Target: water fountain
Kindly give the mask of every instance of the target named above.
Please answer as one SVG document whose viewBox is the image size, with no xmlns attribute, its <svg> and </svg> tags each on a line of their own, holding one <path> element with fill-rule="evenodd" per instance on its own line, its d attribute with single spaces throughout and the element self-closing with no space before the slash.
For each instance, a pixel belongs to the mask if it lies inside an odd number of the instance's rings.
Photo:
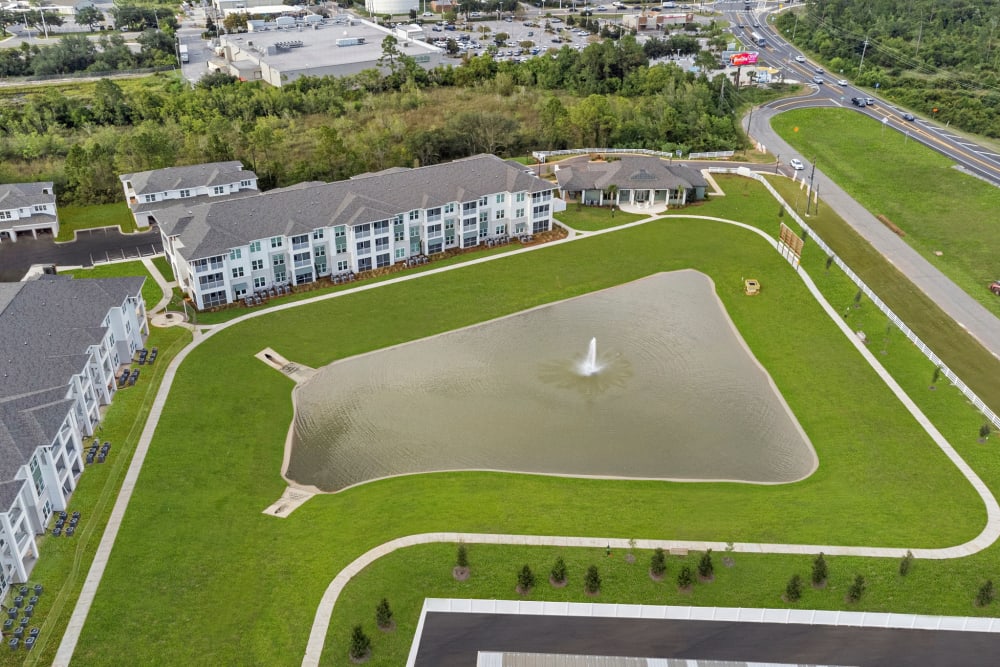
<svg viewBox="0 0 1000 667">
<path fill-rule="evenodd" d="M 589 343 L 587 355 L 579 368 L 579 372 L 585 376 L 591 376 L 599 372 L 602 367 L 597 361 L 596 350 L 596 337 L 592 337 Z"/>
</svg>

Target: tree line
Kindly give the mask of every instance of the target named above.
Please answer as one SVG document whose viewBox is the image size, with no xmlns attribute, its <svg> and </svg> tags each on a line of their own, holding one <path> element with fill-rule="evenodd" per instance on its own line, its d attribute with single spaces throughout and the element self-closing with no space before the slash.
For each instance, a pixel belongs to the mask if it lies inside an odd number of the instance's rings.
<svg viewBox="0 0 1000 667">
<path fill-rule="evenodd" d="M 989 137 L 1000 137 L 1000 3 L 969 0 L 838 0 L 834 2 L 809 2 L 801 12 L 787 12 L 780 14 L 775 24 L 785 37 L 808 52 L 818 54 L 833 72 L 845 71 L 857 76 L 854 81 L 862 86 L 875 87 L 888 98 L 939 120 Z"/>
</svg>

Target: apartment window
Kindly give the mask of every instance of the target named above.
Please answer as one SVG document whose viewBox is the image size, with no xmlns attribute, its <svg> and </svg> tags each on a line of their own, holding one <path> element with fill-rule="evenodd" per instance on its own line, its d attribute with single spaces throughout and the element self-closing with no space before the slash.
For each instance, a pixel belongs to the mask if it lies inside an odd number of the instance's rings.
<svg viewBox="0 0 1000 667">
<path fill-rule="evenodd" d="M 420 238 L 420 227 L 416 226 L 409 227 L 409 234 L 410 238 Z"/>
<path fill-rule="evenodd" d="M 363 225 L 358 225 L 354 226 L 354 233 L 356 238 L 365 238 L 371 235 L 371 224 L 365 224 Z"/>
<path fill-rule="evenodd" d="M 540 233 L 549 230 L 549 224 L 547 219 L 542 220 L 538 220 L 533 223 L 533 233 Z"/>
<path fill-rule="evenodd" d="M 505 210 L 501 209 L 502 210 L 497 210 L 495 215 L 495 219 L 498 220 L 504 219 L 506 214 Z"/>
<path fill-rule="evenodd" d="M 252 187 L 252 181 L 250 180 L 241 180 L 240 183 L 240 188 L 248 188 Z"/>
<path fill-rule="evenodd" d="M 506 232 L 506 227 L 505 223 L 500 225 L 495 226 L 495 234 L 498 235 L 504 235 Z"/>
<path fill-rule="evenodd" d="M 477 202 L 467 202 L 462 204 L 462 208 L 463 214 L 470 213 L 475 211 L 477 207 Z"/>
<path fill-rule="evenodd" d="M 34 205 L 33 207 L 33 211 L 36 212 L 46 212 L 47 209 L 47 205 L 41 204 L 43 205 Z"/>
<path fill-rule="evenodd" d="M 427 210 L 427 220 L 430 222 L 435 220 L 441 217 L 442 212 L 442 208 L 438 207 L 436 208 L 432 208 Z M 453 210 L 448 212 L 453 214 Z"/>
<path fill-rule="evenodd" d="M 280 266 L 284 266 L 285 262 L 285 256 L 282 254 L 274 256 L 273 261 L 273 266 L 277 267 Z"/>
<path fill-rule="evenodd" d="M 396 260 L 400 260 L 405 259 L 405 248 L 396 248 L 395 251 L 395 258 Z"/>
<path fill-rule="evenodd" d="M 389 220 L 382 220 L 374 223 L 374 232 L 376 235 L 386 233 L 388 233 L 389 227 Z"/>
<path fill-rule="evenodd" d="M 349 270 L 349 262 L 345 260 L 337 261 L 337 272 L 341 272 Z"/>
<path fill-rule="evenodd" d="M 243 297 L 247 294 L 247 289 L 244 283 L 241 287 L 234 289 L 234 295 L 235 299 L 239 299 Z"/>
<path fill-rule="evenodd" d="M 45 487 L 44 480 L 36 457 L 32 457 L 29 465 L 36 493 L 40 495 Z"/>
<path fill-rule="evenodd" d="M 408 217 L 409 221 L 411 222 L 420 221 L 420 210 L 413 210 L 409 212 Z"/>
<path fill-rule="evenodd" d="M 294 246 L 298 246 L 308 244 L 309 238 L 308 234 L 304 234 L 291 237 L 291 241 Z"/>
<path fill-rule="evenodd" d="M 399 242 L 404 240 L 405 236 L 405 229 L 401 226 L 394 228 L 394 241 Z"/>
<path fill-rule="evenodd" d="M 370 257 L 366 257 L 368 258 L 363 258 L 358 260 L 359 271 L 367 271 L 371 270 L 372 266 L 372 261 Z"/>
<path fill-rule="evenodd" d="M 436 224 L 434 225 L 428 225 L 427 230 L 428 236 L 440 236 L 442 231 L 442 224 Z"/>
<path fill-rule="evenodd" d="M 327 263 L 324 261 L 316 261 L 315 268 L 317 275 L 321 275 L 327 273 Z"/>
<path fill-rule="evenodd" d="M 495 203 L 500 204 L 504 203 L 505 199 L 505 195 L 504 193 L 500 193 L 496 195 L 495 199 Z"/>
<path fill-rule="evenodd" d="M 489 211 L 480 211 L 479 214 L 478 218 L 480 223 L 488 222 L 489 218 Z"/>
<path fill-rule="evenodd" d="M 230 260 L 236 260 L 241 259 L 242 255 L 241 249 L 238 248 L 230 250 Z"/>
<path fill-rule="evenodd" d="M 515 194 L 515 201 L 518 203 L 522 203 L 526 200 L 525 199 L 526 196 L 524 192 L 520 192 Z"/>
<path fill-rule="evenodd" d="M 51 514 L 52 510 L 50 501 L 46 500 L 42 507 L 43 519 L 43 523 L 47 522 L 47 521 Z"/>
<path fill-rule="evenodd" d="M 0 219 L 8 219 L 8 220 L 13 218 L 12 212 L 10 211 L 0 211 Z"/>
<path fill-rule="evenodd" d="M 389 249 L 389 239 L 386 237 L 376 239 L 375 250 L 378 252 L 385 251 Z"/>
<path fill-rule="evenodd" d="M 525 208 L 517 208 L 515 212 L 515 217 L 517 218 L 521 218 L 525 217 Z"/>
<path fill-rule="evenodd" d="M 188 189 L 181 189 L 179 192 L 179 196 L 182 198 L 187 198 L 191 197 L 191 191 Z"/>
<path fill-rule="evenodd" d="M 293 256 L 293 260 L 296 267 L 299 268 L 311 264 L 311 256 L 309 252 L 295 253 Z"/>
<path fill-rule="evenodd" d="M 260 277 L 255 277 L 253 280 L 253 285 L 255 289 L 259 289 L 263 288 L 266 284 L 266 278 L 262 276 Z"/>
<path fill-rule="evenodd" d="M 389 253 L 385 253 L 383 254 L 377 255 L 376 262 L 376 266 L 380 268 L 386 267 L 391 264 L 391 257 Z"/>
<path fill-rule="evenodd" d="M 264 259 L 253 259 L 252 262 L 252 270 L 255 271 L 264 270 Z"/>
<path fill-rule="evenodd" d="M 335 238 L 346 237 L 346 226 L 339 226 L 334 228 L 334 234 Z"/>
<path fill-rule="evenodd" d="M 312 236 L 313 240 L 321 240 L 325 237 L 324 236 L 325 233 L 323 229 L 318 229 L 314 231 Z"/>
<path fill-rule="evenodd" d="M 321 245 L 314 248 L 313 252 L 316 257 L 326 257 L 326 247 Z"/>
<path fill-rule="evenodd" d="M 462 226 L 463 230 L 475 229 L 476 225 L 476 218 L 464 218 Z"/>
<path fill-rule="evenodd" d="M 286 273 L 284 270 L 278 271 L 276 270 L 274 274 L 274 279 L 275 283 L 284 283 L 286 280 Z"/>
<path fill-rule="evenodd" d="M 357 243 L 356 249 L 358 255 L 370 253 L 371 248 L 371 244 L 370 240 L 365 240 Z"/>
<path fill-rule="evenodd" d="M 150 195 L 144 195 L 144 202 L 147 203 L 151 203 L 156 201 L 156 196 L 157 195 L 154 194 Z"/>
<path fill-rule="evenodd" d="M 206 308 L 214 307 L 228 303 L 227 295 L 225 291 L 216 291 L 203 295 L 203 302 Z"/>
<path fill-rule="evenodd" d="M 221 195 L 225 193 L 225 187 L 223 186 L 214 186 L 213 189 L 213 194 L 217 195 Z"/>
<path fill-rule="evenodd" d="M 244 268 L 241 266 L 232 269 L 232 278 L 239 278 L 244 276 Z"/>
<path fill-rule="evenodd" d="M 550 207 L 547 203 L 542 205 L 538 205 L 533 207 L 533 218 L 538 218 L 543 216 L 547 216 Z"/>
<path fill-rule="evenodd" d="M 261 243 L 258 239 L 258 241 L 252 241 L 249 245 L 249 249 L 251 253 L 257 252 L 261 252 Z"/>
<path fill-rule="evenodd" d="M 484 196 L 479 199 L 479 205 L 482 206 L 487 206 L 488 204 L 488 196 Z"/>
<path fill-rule="evenodd" d="M 443 206 L 443 213 L 446 214 L 451 214 L 455 212 L 455 204 L 453 203 L 449 203 Z"/>
<path fill-rule="evenodd" d="M 270 238 L 270 247 L 273 249 L 282 247 L 283 243 L 283 238 L 279 236 Z"/>
</svg>

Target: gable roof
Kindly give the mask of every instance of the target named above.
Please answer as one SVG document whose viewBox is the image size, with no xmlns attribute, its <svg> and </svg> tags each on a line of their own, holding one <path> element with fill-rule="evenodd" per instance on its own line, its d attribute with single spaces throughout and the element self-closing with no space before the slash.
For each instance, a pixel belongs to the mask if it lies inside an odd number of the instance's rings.
<svg viewBox="0 0 1000 667">
<path fill-rule="evenodd" d="M 274 236 L 304 234 L 319 228 L 341 225 L 354 225 L 383 220 L 412 210 L 438 207 L 450 202 L 469 202 L 497 192 L 540 192 L 554 189 L 553 184 L 526 173 L 520 165 L 516 167 L 495 156 L 483 154 L 444 164 L 411 169 L 393 168 L 329 184 L 310 184 L 191 207 L 178 205 L 158 211 L 157 222 L 166 235 L 179 237 L 184 247 L 180 252 L 188 261 L 225 254 L 231 248 L 247 245 L 250 241 Z"/>
<path fill-rule="evenodd" d="M 53 187 L 53 182 L 35 182 L 31 183 L 0 184 L 0 210 L 9 210 L 41 204 L 55 203 L 55 197 Z"/>
<path fill-rule="evenodd" d="M 575 163 L 558 169 L 556 174 L 560 189 L 572 192 L 595 189 L 605 190 L 613 184 L 620 189 L 636 189 L 669 190 L 681 188 L 707 187 L 707 182 L 698 171 L 681 165 L 671 165 L 659 158 L 639 156 L 627 156 L 615 161 Z"/>
<path fill-rule="evenodd" d="M 174 167 L 120 175 L 121 182 L 130 182 L 137 195 L 150 194 L 186 188 L 227 184 L 245 180 L 253 180 L 257 178 L 254 172 L 244 169 L 240 161 L 229 161 Z"/>
</svg>

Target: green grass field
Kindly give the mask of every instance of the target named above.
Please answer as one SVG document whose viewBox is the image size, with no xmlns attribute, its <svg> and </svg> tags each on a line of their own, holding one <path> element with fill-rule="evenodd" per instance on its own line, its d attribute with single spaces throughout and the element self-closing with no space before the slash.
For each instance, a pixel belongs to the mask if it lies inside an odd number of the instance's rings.
<svg viewBox="0 0 1000 667">
<path fill-rule="evenodd" d="M 573 229 L 581 231 L 596 231 L 643 219 L 650 216 L 646 215 L 626 213 L 621 211 L 612 212 L 610 208 L 598 207 L 586 207 L 571 203 L 567 205 L 567 210 L 556 214 L 555 218 L 560 222 Z"/>
<path fill-rule="evenodd" d="M 173 282 L 175 278 L 172 268 L 165 256 L 161 255 L 153 258 L 153 262 L 164 278 L 169 282 Z"/>
<path fill-rule="evenodd" d="M 63 206 L 59 208 L 60 232 L 56 241 L 71 241 L 75 239 L 76 230 L 114 226 L 119 227 L 123 233 L 131 233 L 137 230 L 134 219 L 126 204 L 122 201 L 118 203 L 86 206 Z"/>
<path fill-rule="evenodd" d="M 163 296 L 163 291 L 151 276 L 141 261 L 124 262 L 96 265 L 90 268 L 65 270 L 61 271 L 61 275 L 70 275 L 76 278 L 106 278 L 136 276 L 141 276 L 147 278 L 142 288 L 142 292 L 147 308 L 151 309 Z"/>
<path fill-rule="evenodd" d="M 299 664 L 316 603 L 331 578 L 351 560 L 376 545 L 399 535 L 438 530 L 832 544 L 873 544 L 903 548 L 949 546 L 968 540 L 983 527 L 982 502 L 824 315 L 791 270 L 764 241 L 744 230 L 708 221 L 673 219 L 336 299 L 242 323 L 213 336 L 190 355 L 178 375 L 77 652 L 79 664 L 113 664 L 123 654 L 142 664 L 182 664 L 211 658 L 216 664 Z M 290 381 L 251 358 L 265 344 L 288 357 L 312 366 L 639 278 L 657 271 L 690 267 L 706 272 L 745 340 L 772 376 L 817 449 L 821 466 L 809 479 L 790 485 L 694 484 L 570 479 L 490 473 L 449 473 L 389 479 L 311 500 L 283 521 L 260 514 L 285 488 L 278 474 L 290 413 Z M 979 419 L 954 389 L 927 390 L 931 365 L 899 337 L 885 332 L 884 319 L 867 303 L 848 317 L 886 352 L 880 357 L 992 488 L 1000 488 L 1000 470 L 990 449 L 975 442 Z M 732 582 L 691 603 L 771 607 L 792 571 L 808 572 L 799 557 L 739 557 L 761 565 L 734 568 Z M 931 570 L 941 586 L 921 589 L 918 603 L 927 611 L 965 609 L 991 551 Z M 737 218 L 776 233 L 775 204 L 759 185 L 732 189 L 730 195 L 693 209 L 691 213 Z M 854 290 L 838 271 L 823 272 L 823 258 L 807 257 L 810 270 L 838 308 L 850 308 Z M 870 608 L 913 611 L 914 598 L 890 587 L 871 592 Z M 438 594 L 434 576 L 409 579 L 406 595 Z M 373 616 L 366 600 L 359 609 L 348 604 L 336 610 L 359 623 Z M 765 291 L 755 299 L 742 295 L 742 277 L 758 277 Z M 343 640 L 335 626 L 326 654 L 328 664 L 342 664 L 337 642 Z M 864 560 L 863 566 L 887 572 L 892 566 Z M 363 593 L 365 600 L 385 594 L 380 590 Z M 824 604 L 843 606 L 836 594 Z M 521 567 L 521 558 L 501 569 Z"/>
<path fill-rule="evenodd" d="M 1000 189 L 956 170 L 952 161 L 895 131 L 883 128 L 881 123 L 846 109 L 810 109 L 785 112 L 773 118 L 772 127 L 804 156 L 816 160 L 819 168 L 873 214 L 885 216 L 905 232 L 904 240 L 953 281 L 995 314 L 1000 315 L 1000 300 L 987 289 L 990 282 L 1000 278 L 996 213 L 1000 208 Z M 910 132 L 925 132 L 915 125 Z"/>
</svg>

